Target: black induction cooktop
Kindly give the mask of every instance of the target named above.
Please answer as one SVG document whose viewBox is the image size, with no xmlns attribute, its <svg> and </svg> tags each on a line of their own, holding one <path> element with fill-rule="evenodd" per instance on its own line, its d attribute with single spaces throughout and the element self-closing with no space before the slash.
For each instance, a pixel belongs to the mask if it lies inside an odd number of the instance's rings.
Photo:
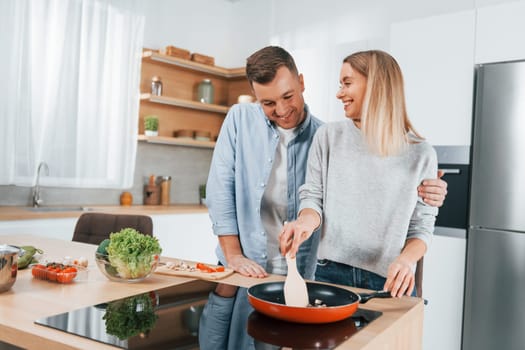
<svg viewBox="0 0 525 350">
<path fill-rule="evenodd" d="M 247 301 L 246 288 L 239 288 L 237 295 L 240 300 L 240 307 L 233 308 L 231 318 L 221 320 L 221 325 L 210 325 L 210 321 L 201 323 L 202 313 L 210 294 L 218 283 L 198 280 L 105 303 L 86 307 L 68 312 L 35 320 L 36 324 L 49 327 L 124 349 L 237 349 L 241 348 L 262 349 L 279 349 L 283 347 L 290 347 L 294 349 L 333 349 L 380 316 L 380 312 L 360 308 L 352 317 L 339 322 L 317 325 L 291 323 L 270 318 L 253 310 Z M 213 334 L 215 327 L 227 330 Z"/>
</svg>

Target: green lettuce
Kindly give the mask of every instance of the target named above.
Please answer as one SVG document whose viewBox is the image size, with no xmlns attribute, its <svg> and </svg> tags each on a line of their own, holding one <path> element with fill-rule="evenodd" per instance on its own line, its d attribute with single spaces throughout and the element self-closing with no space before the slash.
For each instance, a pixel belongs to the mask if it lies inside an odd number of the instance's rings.
<svg viewBox="0 0 525 350">
<path fill-rule="evenodd" d="M 110 234 L 110 242 L 107 248 L 108 257 L 111 265 L 115 267 L 121 277 L 128 279 L 133 279 L 142 277 L 148 273 L 154 260 L 158 258 L 162 251 L 157 238 L 142 234 L 136 230 L 131 228 L 125 228 L 118 232 Z"/>
</svg>

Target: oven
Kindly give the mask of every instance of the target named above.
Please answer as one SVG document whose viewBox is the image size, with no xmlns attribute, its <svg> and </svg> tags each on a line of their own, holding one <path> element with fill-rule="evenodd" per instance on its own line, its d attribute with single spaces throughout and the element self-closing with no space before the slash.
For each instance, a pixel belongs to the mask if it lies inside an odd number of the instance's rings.
<svg viewBox="0 0 525 350">
<path fill-rule="evenodd" d="M 436 224 L 435 235 L 446 236 L 460 238 L 466 238 L 466 233 L 468 218 L 468 206 L 470 174 L 470 146 L 435 146 L 438 160 L 438 168 L 445 173 L 443 178 L 448 184 L 448 192 L 443 206 L 439 208 L 439 214 L 436 220 Z"/>
</svg>

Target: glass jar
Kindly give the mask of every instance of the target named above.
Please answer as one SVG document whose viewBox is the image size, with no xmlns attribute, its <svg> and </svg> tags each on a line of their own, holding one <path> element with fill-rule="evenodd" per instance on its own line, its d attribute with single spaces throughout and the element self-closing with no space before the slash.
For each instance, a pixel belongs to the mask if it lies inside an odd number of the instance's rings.
<svg viewBox="0 0 525 350">
<path fill-rule="evenodd" d="M 161 96 L 162 94 L 162 83 L 160 77 L 156 76 L 155 75 L 152 79 L 151 86 L 151 94 L 157 96 Z"/>
<path fill-rule="evenodd" d="M 200 84 L 199 82 L 198 89 L 198 100 L 203 103 L 214 103 L 214 88 L 210 79 L 203 79 Z"/>
<path fill-rule="evenodd" d="M 162 176 L 160 186 L 161 184 L 161 204 L 164 205 L 168 205 L 170 204 L 170 200 L 171 180 L 171 176 Z"/>
</svg>

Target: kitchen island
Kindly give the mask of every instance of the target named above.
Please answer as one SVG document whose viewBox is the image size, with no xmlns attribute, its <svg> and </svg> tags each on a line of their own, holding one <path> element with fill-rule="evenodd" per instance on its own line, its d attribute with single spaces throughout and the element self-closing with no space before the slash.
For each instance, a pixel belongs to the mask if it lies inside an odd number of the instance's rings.
<svg viewBox="0 0 525 350">
<path fill-rule="evenodd" d="M 48 257 L 62 257 L 66 255 L 74 257 L 84 256 L 89 258 L 88 275 L 70 284 L 56 284 L 51 282 L 33 279 L 30 270 L 22 270 L 18 272 L 17 280 L 11 290 L 0 294 L 0 341 L 29 349 L 116 349 L 114 347 L 33 323 L 36 319 L 159 289 L 189 282 L 192 278 L 169 276 L 154 274 L 143 282 L 131 284 L 108 281 L 97 268 L 93 259 L 96 246 L 81 243 L 27 235 L 3 235 L 0 243 L 19 245 L 33 245 L 42 248 Z M 423 312 L 423 301 L 417 298 L 406 297 L 399 299 L 373 299 L 365 305 L 367 309 L 380 311 L 384 314 L 343 343 L 339 348 L 346 349 L 421 349 Z M 246 278 L 237 273 L 225 278 L 220 282 L 245 287 L 249 287 L 257 283 L 282 280 L 283 276 L 273 276 L 263 279 Z"/>
</svg>

